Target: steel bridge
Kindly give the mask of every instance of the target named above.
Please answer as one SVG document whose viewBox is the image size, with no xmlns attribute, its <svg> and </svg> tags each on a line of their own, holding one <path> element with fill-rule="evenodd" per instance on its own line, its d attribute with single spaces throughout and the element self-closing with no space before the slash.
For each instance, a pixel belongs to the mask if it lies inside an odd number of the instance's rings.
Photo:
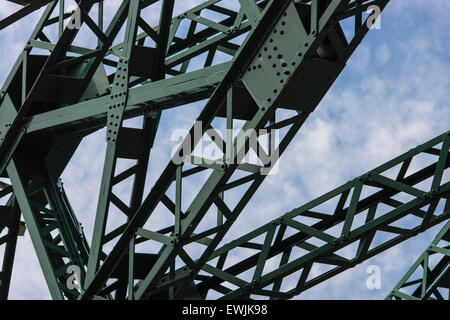
<svg viewBox="0 0 450 320">
<path fill-rule="evenodd" d="M 18 237 L 28 231 L 53 299 L 206 299 L 212 291 L 219 299 L 251 299 L 257 297 L 288 299 L 436 225 L 450 220 L 450 182 L 444 179 L 449 166 L 450 131 L 445 133 L 368 172 L 226 244 L 222 240 L 263 182 L 270 170 L 344 69 L 347 61 L 370 30 L 371 25 L 388 4 L 389 0 L 238 0 L 233 8 L 228 0 L 209 0 L 174 16 L 175 0 L 120 0 L 107 26 L 103 0 L 72 0 L 74 7 L 68 9 L 69 0 L 10 0 L 21 6 L 18 11 L 0 21 L 0 31 L 42 7 L 42 15 L 0 91 L 0 176 L 4 178 L 0 184 L 0 245 L 4 247 L 0 278 L 0 299 L 7 299 Z M 106 151 L 92 239 L 87 239 L 67 196 L 60 178 L 83 138 L 106 127 Z M 446 223 L 436 238 L 389 294 L 388 299 L 449 299 L 450 222 Z M 148 193 L 144 192 L 151 153 L 162 114 L 166 110 L 202 100 L 207 101 L 193 126 Z M 206 137 L 214 142 L 222 154 L 218 159 L 205 159 L 194 152 L 196 147 Z M 197 181 L 195 195 L 185 207 L 183 184 L 189 179 Z M 153 27 L 143 13 L 155 3 L 160 9 L 159 22 Z M 76 45 L 85 30 L 91 34 L 96 44 L 91 47 Z M 123 182 L 132 180 L 126 201 L 114 192 Z M 422 166 L 410 166 L 413 159 L 425 154 L 432 156 L 434 161 Z M 162 228 L 155 221 L 155 212 L 162 209 L 170 224 Z M 338 251 L 356 242 L 358 250 L 350 259 Z M 400 228 L 394 224 L 406 217 L 414 217 L 417 224 Z M 396 236 L 385 241 L 373 242 L 375 234 L 385 231 Z M 310 272 L 315 263 L 330 265 L 331 269 L 320 274 Z M 126 222 L 108 230 L 107 223 L 120 214 Z M 245 186 L 233 205 L 226 194 Z M 127 127 L 124 120 L 142 118 L 141 127 Z M 258 164 L 241 161 L 251 152 L 257 152 Z M 352 21 L 353 36 L 344 32 L 343 21 Z M 119 171 L 118 160 L 133 160 L 128 168 Z M 294 274 L 296 280 L 289 290 L 284 290 L 284 282 Z M 336 205 L 326 213 L 319 206 L 333 201 Z M 219 120 L 227 130 L 226 138 L 219 135 Z M 283 130 L 283 136 L 276 142 L 272 130 Z M 229 258 L 237 252 L 246 257 L 237 262 Z M 204 224 L 211 212 L 215 217 L 215 224 Z M 278 261 L 278 268 L 268 268 L 268 261 Z M 354 223 L 361 216 L 365 216 L 363 224 Z M 266 146 L 259 139 L 263 136 L 269 139 Z M 230 133 L 238 127 L 237 136 Z"/>
</svg>

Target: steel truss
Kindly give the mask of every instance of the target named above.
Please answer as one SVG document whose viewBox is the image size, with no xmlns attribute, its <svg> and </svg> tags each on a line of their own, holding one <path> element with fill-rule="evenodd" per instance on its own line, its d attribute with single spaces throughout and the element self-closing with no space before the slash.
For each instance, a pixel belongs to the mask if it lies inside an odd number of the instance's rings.
<svg viewBox="0 0 450 320">
<path fill-rule="evenodd" d="M 291 298 L 316 285 L 448 219 L 450 214 L 450 183 L 442 180 L 443 172 L 450 167 L 449 149 L 450 137 L 448 132 L 382 165 L 320 197 L 284 215 L 214 251 L 202 269 L 205 273 L 197 284 L 198 290 L 203 297 L 211 290 L 221 293 L 223 299 L 246 299 L 254 295 L 265 296 L 275 299 L 284 299 Z M 227 268 L 222 267 L 227 264 L 227 256 L 241 256 L 241 261 Z M 268 261 L 278 261 L 279 269 L 269 270 L 263 274 L 264 268 Z M 315 264 L 324 264 L 332 267 L 327 270 L 310 273 Z M 290 278 L 292 288 L 282 293 L 283 280 L 292 275 L 296 276 Z M 433 162 L 420 162 L 414 160 L 425 154 L 434 155 Z M 350 248 L 352 244 L 356 244 L 351 257 L 345 257 L 344 248 Z M 398 226 L 400 221 L 409 221 L 412 216 L 416 220 L 408 222 L 408 227 Z M 392 235 L 381 237 L 375 242 L 375 236 L 382 233 Z M 324 204 L 329 204 L 328 211 L 321 210 Z M 237 276 L 244 274 L 249 280 L 245 281 Z M 233 290 L 229 289 L 230 284 L 239 287 Z M 448 260 L 441 265 L 448 269 Z M 305 218 L 309 218 L 310 224 L 304 224 Z M 301 249 L 303 253 L 296 252 L 297 247 Z M 322 245 L 312 244 L 322 241 Z M 413 169 L 411 162 L 416 163 Z M 245 273 L 250 270 L 251 274 Z"/>
<path fill-rule="evenodd" d="M 449 269 L 450 263 L 450 231 L 450 220 L 438 234 L 427 249 L 422 254 L 401 280 L 390 293 L 386 299 L 405 300 L 422 300 L 427 299 L 450 300 L 450 274 Z"/>
<path fill-rule="evenodd" d="M 349 183 L 334 193 L 343 201 L 333 214 L 303 213 L 321 221 L 311 227 L 294 220 L 295 214 L 255 232 L 267 233 L 264 244 L 251 244 L 259 253 L 229 269 L 223 269 L 230 245 L 217 249 L 226 234 L 264 180 L 267 174 L 344 68 L 346 62 L 368 32 L 374 13 L 363 19 L 368 7 L 377 6 L 382 12 L 389 0 L 239 1 L 238 9 L 225 6 L 227 1 L 211 0 L 174 17 L 174 0 L 125 0 L 120 3 L 110 24 L 104 29 L 103 0 L 75 0 L 82 23 L 81 29 L 63 26 L 75 18 L 75 13 L 66 12 L 63 0 L 49 2 L 40 20 L 0 92 L 0 174 L 11 181 L 1 190 L 2 197 L 13 193 L 2 212 L 11 222 L 0 224 L 8 229 L 1 288 L 7 295 L 19 220 L 21 210 L 53 299 L 106 299 L 205 298 L 211 289 L 229 298 L 247 298 L 254 294 L 280 298 L 289 298 L 330 277 L 445 219 L 448 210 L 439 216 L 421 207 L 447 197 L 446 184 L 440 185 L 439 170 L 447 169 L 448 160 L 440 160 L 435 166 L 405 177 L 409 163 L 405 159 L 397 180 L 381 176 L 383 165 L 372 176 Z M 84 136 L 105 127 L 107 148 L 92 240 L 88 243 L 59 179 Z M 209 99 L 189 133 L 146 197 L 144 193 L 150 155 L 164 110 Z M 311 253 L 292 264 L 286 248 L 280 253 L 277 244 L 290 242 L 282 237 L 288 227 L 301 231 L 293 238 Z M 203 137 L 209 137 L 224 154 L 220 159 L 201 159 L 193 151 Z M 183 207 L 183 181 L 209 173 L 188 207 Z M 409 231 L 392 227 L 391 222 L 411 213 L 424 220 L 419 228 Z M 335 265 L 337 269 L 312 282 L 307 280 L 308 268 L 320 261 Z M 399 234 L 399 239 L 387 242 L 375 250 L 370 249 L 371 235 L 383 229 Z M 245 121 L 238 135 L 222 138 L 214 126 L 217 119 L 224 119 L 227 129 L 234 129 L 235 120 Z M 281 293 L 283 276 L 303 269 L 297 289 Z M 94 49 L 73 45 L 81 30 L 89 30 L 97 39 Z M 152 28 L 144 18 L 143 11 L 156 3 L 161 4 L 159 24 Z M 360 240 L 358 255 L 353 259 L 338 258 L 333 252 Z M 163 207 L 172 221 L 168 227 L 157 229 L 153 216 L 157 208 Z M 129 178 L 133 181 L 128 202 L 116 195 L 112 190 Z M 125 214 L 126 222 L 107 232 L 106 226 L 114 213 L 112 207 Z M 353 229 L 353 216 L 370 207 L 365 230 Z M 434 175 L 432 194 L 419 194 L 414 184 Z M 251 130 L 267 130 L 270 142 L 266 148 L 247 134 Z M 264 275 L 265 260 L 282 253 L 279 269 Z M 378 203 L 387 203 L 396 208 L 384 219 L 374 218 Z M 78 266 L 81 289 L 71 287 L 69 266 Z M 248 185 L 233 209 L 227 197 L 228 193 Z M 216 210 L 217 224 L 204 229 L 199 227 L 211 210 Z M 142 127 L 136 129 L 125 126 L 123 120 L 144 116 Z M 362 187 L 368 185 L 381 189 L 371 197 L 360 199 Z M 349 38 L 344 33 L 341 22 L 348 19 L 354 22 L 354 34 Z M 413 203 L 402 203 L 391 197 L 402 192 L 415 196 Z M 237 280 L 237 275 L 256 266 L 252 281 Z M 239 162 L 252 151 L 258 152 L 259 164 Z M 339 223 L 345 224 L 339 238 L 326 233 L 328 229 Z M 286 133 L 277 144 L 271 138 L 270 129 L 282 129 Z M 120 172 L 116 168 L 119 159 L 133 160 L 135 164 Z M 328 243 L 322 247 L 315 247 L 305 241 L 314 236 Z M 187 248 L 194 243 L 202 246 L 195 260 Z M 344 210 L 346 198 L 353 189 L 350 206 Z M 58 40 L 51 42 L 50 31 L 57 30 Z M 448 138 L 444 146 L 440 159 L 448 154 Z M 243 246 L 257 234 L 252 233 L 237 248 Z M 279 115 L 284 110 L 295 114 L 286 118 Z M 222 18 L 202 15 L 206 11 L 213 12 Z M 235 290 L 228 289 L 224 281 L 239 287 Z M 94 7 L 98 13 L 98 19 L 91 17 Z M 187 32 L 181 32 L 183 23 L 189 26 Z M 175 197 L 170 196 L 169 188 L 175 188 Z M 125 30 L 123 39 L 118 39 L 121 29 Z M 436 152 L 433 144 L 426 149 Z M 210 262 L 219 259 L 214 268 Z"/>
</svg>

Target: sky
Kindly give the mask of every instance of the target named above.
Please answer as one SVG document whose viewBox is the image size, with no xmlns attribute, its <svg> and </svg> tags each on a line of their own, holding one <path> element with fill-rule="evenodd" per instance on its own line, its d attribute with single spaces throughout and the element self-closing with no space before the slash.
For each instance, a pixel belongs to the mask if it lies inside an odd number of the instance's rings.
<svg viewBox="0 0 450 320">
<path fill-rule="evenodd" d="M 392 0 L 381 16 L 381 27 L 370 32 L 349 61 L 344 71 L 294 139 L 281 159 L 276 173 L 268 177 L 223 241 L 225 243 L 333 189 L 373 168 L 442 133 L 449 130 L 450 40 L 448 15 L 450 2 L 443 0 Z M 301 294 L 297 299 L 383 299 L 438 233 L 439 225 Z M 62 177 L 71 204 L 84 227 L 87 237 L 91 239 L 106 144 L 104 130 L 100 130 L 84 139 Z M 10 292 L 10 299 L 50 299 L 49 294 L 28 233 L 19 238 Z M 171 149 L 178 141 L 171 141 L 171 133 L 178 128 L 190 128 L 203 103 L 196 103 L 164 112 L 149 165 L 151 169 L 146 187 L 147 192 L 169 159 Z M 41 14 L 41 10 L 8 28 L 0 31 L 0 82 L 4 81 Z M 366 285 L 369 266 L 379 266 L 381 273 L 381 288 L 369 290 Z M 0 5 L 0 18 L 13 11 L 17 6 L 1 0 Z M 178 13 L 202 1 L 178 1 L 174 2 Z M 190 181 L 185 188 L 187 199 L 193 199 L 198 181 Z M 152 26 L 157 22 L 156 8 L 146 11 Z M 126 184 L 114 191 L 125 198 L 130 185 Z M 154 217 L 155 224 L 166 222 L 158 210 Z M 116 214 L 111 221 L 112 227 L 124 219 Z M 125 167 L 127 163 L 119 163 L 118 167 Z M 89 37 L 79 40 L 89 42 Z M 138 125 L 132 120 L 128 125 Z"/>
</svg>

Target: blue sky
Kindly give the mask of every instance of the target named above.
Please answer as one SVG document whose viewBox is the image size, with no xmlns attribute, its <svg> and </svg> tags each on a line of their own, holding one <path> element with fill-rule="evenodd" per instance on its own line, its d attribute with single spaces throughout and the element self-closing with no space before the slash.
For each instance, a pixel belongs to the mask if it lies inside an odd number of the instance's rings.
<svg viewBox="0 0 450 320">
<path fill-rule="evenodd" d="M 448 12 L 450 8 L 450 2 L 443 0 L 392 0 L 381 17 L 381 29 L 371 31 L 352 57 L 343 73 L 293 141 L 281 159 L 277 174 L 269 176 L 224 240 L 226 242 L 328 191 L 449 129 L 450 41 Z M 300 295 L 298 299 L 381 299 L 385 296 L 435 236 L 440 227 L 436 227 Z M 92 231 L 105 147 L 105 131 L 101 130 L 85 139 L 63 175 L 63 180 L 73 206 L 90 240 Z M 50 299 L 49 295 L 28 234 L 19 239 L 11 288 L 11 299 Z M 174 129 L 189 127 L 203 105 L 198 103 L 165 112 L 150 163 L 151 170 L 147 191 L 166 163 L 174 141 L 170 141 L 170 134 Z M 37 20 L 42 10 L 10 28 L 0 31 L 0 80 L 3 82 Z M 366 287 L 367 269 L 371 265 L 378 265 L 381 271 L 381 290 L 370 290 Z M 176 1 L 177 10 L 181 11 L 201 1 Z M 0 18 L 11 12 L 14 6 L 1 1 Z M 124 185 L 116 193 L 126 195 L 128 186 Z M 149 19 L 158 21 L 149 10 Z M 119 223 L 120 217 L 112 223 Z M 194 195 L 193 190 L 187 199 Z"/>
</svg>

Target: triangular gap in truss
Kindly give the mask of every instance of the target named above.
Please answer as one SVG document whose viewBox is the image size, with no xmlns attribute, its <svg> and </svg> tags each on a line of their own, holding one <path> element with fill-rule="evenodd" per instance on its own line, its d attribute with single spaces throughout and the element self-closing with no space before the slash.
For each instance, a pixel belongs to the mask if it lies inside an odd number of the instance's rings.
<svg viewBox="0 0 450 320">
<path fill-rule="evenodd" d="M 105 286 L 105 287 L 109 287 L 109 286 L 114 284 L 117 280 L 118 279 L 110 278 L 109 278 L 106 283 Z"/>
<path fill-rule="evenodd" d="M 262 288 L 262 290 L 269 291 L 269 292 L 273 292 L 274 290 L 273 291 L 274 285 L 274 283 L 272 283 L 267 286 Z M 270 297 L 266 296 L 262 296 L 265 298 L 270 299 Z M 276 291 L 279 292 L 281 291 Z"/>
<path fill-rule="evenodd" d="M 278 254 L 278 255 L 266 260 L 262 273 L 262 276 L 266 275 L 269 273 L 278 269 L 280 265 L 281 257 L 282 259 L 282 254 Z"/>
<path fill-rule="evenodd" d="M 168 235 L 173 232 L 173 227 L 175 219 L 174 214 L 162 203 L 164 202 L 159 202 L 155 209 L 152 213 L 150 217 L 146 222 L 142 228 L 149 230 L 153 232 L 159 232 L 164 230 L 164 234 Z"/>
<path fill-rule="evenodd" d="M 183 73 L 186 72 L 190 72 L 203 69 L 208 56 L 208 52 L 204 52 L 200 54 L 199 54 L 188 60 L 186 60 L 186 63 L 188 63 L 187 68 L 186 67 L 183 63 L 181 63 L 174 68 L 174 69 Z"/>
<path fill-rule="evenodd" d="M 367 209 L 355 215 L 353 221 L 351 230 L 354 230 L 366 224 L 367 222 L 367 217 L 369 210 L 370 209 Z"/>
<path fill-rule="evenodd" d="M 251 282 L 256 269 L 256 266 L 253 267 L 235 276 L 239 278 L 247 282 Z"/>
<path fill-rule="evenodd" d="M 308 240 L 306 244 L 303 244 L 303 241 L 302 243 L 292 247 L 291 252 L 289 256 L 288 263 L 289 263 L 301 258 L 311 252 L 311 245 Z"/>
<path fill-rule="evenodd" d="M 299 114 L 298 113 L 296 110 L 288 109 L 281 107 L 277 108 L 275 111 L 276 122 L 281 121 L 292 118 L 293 117 Z"/>
<path fill-rule="evenodd" d="M 194 8 L 204 3 L 204 1 L 203 0 L 199 0 L 181 1 L 177 0 L 176 2 L 175 0 L 174 15 L 175 16 L 176 16 L 180 15 L 185 12 Z"/>
<path fill-rule="evenodd" d="M 275 238 L 280 237 L 281 237 L 281 240 L 285 240 L 294 235 L 298 233 L 299 232 L 298 230 L 293 228 L 287 227 L 286 228 L 284 232 L 280 233 L 280 235 L 279 236 L 280 227 L 276 229 Z M 282 238 L 281 236 L 282 234 Z"/>
<path fill-rule="evenodd" d="M 401 192 L 397 193 L 389 198 L 394 200 L 392 203 L 392 205 L 398 201 L 399 202 L 398 204 L 402 203 L 406 203 L 415 199 L 417 197 L 415 196 L 405 192 Z M 387 200 L 385 201 L 389 201 L 391 200 Z"/>
<path fill-rule="evenodd" d="M 355 19 L 354 17 L 350 17 L 339 21 L 339 23 L 344 33 L 346 40 L 349 41 L 349 40 L 354 38 L 355 34 Z"/>
<path fill-rule="evenodd" d="M 202 10 L 199 14 L 203 18 L 219 22 L 231 18 L 233 24 L 237 14 L 241 6 L 237 0 L 228 0 L 226 1 L 221 1 L 217 2 L 212 6 L 210 6 Z"/>
<path fill-rule="evenodd" d="M 186 266 L 185 262 L 178 256 L 176 256 L 175 259 L 175 270 L 177 270 Z M 190 256 L 189 253 L 185 253 L 189 256 Z"/>
<path fill-rule="evenodd" d="M 450 168 L 446 168 L 446 170 L 445 168 L 442 176 L 442 180 L 441 180 L 442 182 L 449 181 L 450 181 Z"/>
<path fill-rule="evenodd" d="M 143 46 L 152 48 L 156 48 L 157 44 L 156 43 L 151 37 L 147 36 L 148 37 L 145 37 L 144 41 Z M 138 39 L 138 43 L 140 42 Z M 140 28 L 139 28 L 140 30 L 142 29 Z M 140 34 L 139 32 L 138 34 Z"/>
<path fill-rule="evenodd" d="M 1 228 L 0 229 L 0 237 L 2 237 L 8 233 L 8 229 L 5 227 Z M 0 246 L 0 255 L 1 253 L 0 257 L 3 253 L 3 251 L 2 251 L 4 248 L 4 246 Z"/>
<path fill-rule="evenodd" d="M 218 214 L 217 209 L 215 206 L 211 206 L 195 229 L 194 233 L 196 234 L 200 234 L 204 232 L 206 232 L 218 226 Z M 213 238 L 215 235 L 215 233 L 209 236 L 209 238 Z M 224 216 L 223 221 L 226 221 L 226 218 Z"/>
<path fill-rule="evenodd" d="M 208 264 L 215 267 L 221 267 L 217 265 L 219 264 L 218 263 L 220 259 L 220 256 L 218 256 L 214 258 L 207 261 Z"/>
<path fill-rule="evenodd" d="M 124 38 L 128 19 L 126 19 L 123 23 L 120 29 L 120 30 L 117 34 L 117 35 L 113 41 L 111 46 L 113 47 L 118 46 L 118 45 L 123 43 L 124 42 Z"/>
<path fill-rule="evenodd" d="M 188 104 L 175 108 L 166 110 L 162 113 L 161 118 L 150 155 L 149 163 L 146 178 L 146 183 L 144 193 L 145 196 L 149 193 L 155 182 L 159 177 L 165 168 L 166 164 L 171 161 L 175 153 L 189 132 L 193 124 L 205 101 L 202 101 Z M 183 166 L 183 171 L 192 167 L 187 166 Z M 196 174 L 193 177 L 200 175 Z"/>
<path fill-rule="evenodd" d="M 205 243 L 202 242 L 204 241 L 198 241 L 196 242 L 192 242 L 188 244 L 183 245 L 183 250 L 188 253 L 189 257 L 194 261 L 200 258 L 206 247 Z M 197 234 L 196 232 L 193 233 Z"/>
<path fill-rule="evenodd" d="M 110 207 L 108 213 L 108 218 L 106 223 L 105 234 L 107 236 L 110 232 L 115 230 L 121 226 L 123 226 L 127 221 L 127 217 L 111 200 L 110 205 Z M 107 252 L 113 248 L 117 241 L 118 241 L 119 237 L 116 237 L 103 246 L 103 250 Z"/>
<path fill-rule="evenodd" d="M 128 119 L 123 120 L 122 125 L 124 127 L 131 128 L 142 129 L 143 127 L 144 116 L 137 116 L 139 117 L 135 117 Z"/>
<path fill-rule="evenodd" d="M 282 121 L 286 121 L 295 117 L 298 116 L 298 112 L 294 110 L 288 109 L 282 108 L 284 107 L 280 107 L 276 109 L 275 114 L 275 123 L 282 123 Z M 283 127 L 274 129 L 278 136 L 280 141 L 285 137 L 289 130 L 292 126 L 292 122 L 288 125 L 284 126 Z M 271 124 L 270 120 L 265 126 L 270 127 Z"/>
<path fill-rule="evenodd" d="M 240 247 L 238 247 L 230 250 L 227 255 L 226 258 L 225 262 L 221 270 L 225 270 L 254 255 L 258 253 L 259 251 L 253 249 Z M 216 266 L 216 264 L 212 264 L 208 262 L 210 264 L 214 266 Z"/>
<path fill-rule="evenodd" d="M 261 247 L 264 243 L 267 235 L 267 232 L 265 232 L 255 237 L 248 241 L 248 243 L 253 244 L 259 245 L 257 246 L 260 248 L 256 249 L 256 248 L 253 250 L 257 250 L 258 253 L 261 248 Z M 271 244 L 272 244 L 274 240 L 273 238 Z M 245 226 L 241 226 L 244 228 L 245 228 Z M 238 249 L 241 250 L 241 248 Z"/>
<path fill-rule="evenodd" d="M 123 204 L 125 206 L 129 209 L 130 206 L 131 196 L 135 175 L 132 175 L 119 183 L 113 186 L 112 191 L 113 195 L 119 199 Z"/>
<path fill-rule="evenodd" d="M 419 182 L 419 183 L 413 185 L 414 188 L 421 190 L 425 192 L 427 192 L 431 191 L 432 181 L 433 183 L 434 176 L 432 176 L 428 178 Z"/>
<path fill-rule="evenodd" d="M 218 300 L 220 298 L 225 294 L 214 289 L 210 289 L 207 293 L 206 298 L 206 300 Z"/>
<path fill-rule="evenodd" d="M 222 21 L 228 18 L 230 18 L 230 15 L 220 12 L 219 12 L 207 7 L 208 8 L 203 9 L 198 15 L 203 18 L 216 22 L 217 21 Z M 227 4 L 222 1 L 217 3 L 215 4 L 222 7 L 223 7 L 224 4 Z M 200 30 L 199 28 L 198 31 Z"/>
<path fill-rule="evenodd" d="M 135 159 L 131 159 L 123 158 L 118 157 L 117 160 L 116 166 L 115 175 L 116 176 L 120 174 L 126 170 L 132 167 L 136 164 L 137 161 Z"/>
<path fill-rule="evenodd" d="M 51 238 L 54 239 L 59 235 L 59 231 L 57 230 L 52 230 L 50 233 Z"/>
<path fill-rule="evenodd" d="M 231 189 L 226 190 L 224 194 L 224 200 L 229 209 L 233 212 L 239 202 L 254 180 L 248 181 L 244 177 L 250 177 L 252 173 L 241 170 L 235 170 L 231 177 L 228 181 L 227 185 Z M 237 185 L 238 183 L 242 183 L 243 184 Z M 247 181 L 244 183 L 242 182 Z"/>
<path fill-rule="evenodd" d="M 225 9 L 231 10 L 237 12 L 240 8 L 241 7 L 240 2 L 239 0 L 221 0 L 215 4 L 217 5 L 215 6 L 219 6 Z M 253 0 L 250 1 L 255 1 L 256 0 Z"/>
<path fill-rule="evenodd" d="M 263 167 L 264 165 L 261 159 L 253 148 L 250 148 L 249 152 L 246 155 L 239 163 L 240 164 L 248 164 L 257 165 L 255 166 Z M 264 152 L 267 150 L 264 150 L 264 146 L 262 146 Z"/>
<path fill-rule="evenodd" d="M 306 209 L 302 210 L 295 216 L 295 220 L 310 226 L 318 222 L 318 219 L 325 219 L 329 217 L 333 216 L 338 204 L 341 199 L 341 194 L 340 194 L 327 200 L 310 209 L 306 210 Z M 296 210 L 298 209 L 293 209 Z"/>
<path fill-rule="evenodd" d="M 292 219 L 306 225 L 311 226 L 324 219 L 325 220 L 334 215 L 334 213 L 341 198 L 341 194 L 325 201 L 316 206 L 311 208 L 307 207 L 300 211 L 297 208 L 293 210 L 296 211 L 296 215 Z"/>
<path fill-rule="evenodd" d="M 316 249 L 312 247 L 310 248 L 307 247 L 311 246 L 317 247 L 315 248 L 321 247 L 327 244 L 325 241 L 313 236 L 311 236 L 305 241 L 307 244 L 307 246 L 303 247 L 308 249 L 309 250 L 314 250 Z M 330 232 L 328 230 L 324 233 L 329 234 L 330 234 Z"/>
<path fill-rule="evenodd" d="M 307 278 L 306 282 L 308 282 L 314 279 L 335 268 L 336 266 L 320 263 L 315 262 L 312 266 Z"/>
<path fill-rule="evenodd" d="M 377 204 L 376 211 L 374 218 L 375 219 L 376 219 L 386 214 L 387 213 L 392 211 L 392 210 L 396 208 L 391 204 L 389 205 L 383 202 L 381 202 Z"/>
<path fill-rule="evenodd" d="M 312 226 L 317 223 L 321 221 L 322 221 L 322 216 L 317 215 L 318 212 L 314 211 L 315 212 L 310 211 L 309 212 L 305 212 L 305 214 L 314 214 L 314 216 L 297 216 L 293 218 L 293 220 L 309 226 Z"/>
<path fill-rule="evenodd" d="M 413 157 L 408 169 L 406 176 L 407 177 L 422 169 L 427 167 L 430 165 L 435 164 L 438 160 L 438 155 L 431 154 L 423 152 Z"/>
<path fill-rule="evenodd" d="M 413 214 L 408 214 L 402 218 L 393 222 L 389 224 L 389 226 L 399 228 L 406 229 L 410 230 L 416 227 L 420 226 L 423 221 L 423 219 Z M 428 209 L 429 205 L 420 209 L 424 212 Z"/>
<path fill-rule="evenodd" d="M 220 298 L 225 294 L 214 289 L 212 289 L 208 291 L 206 298 L 206 300 L 211 300 Z M 231 292 L 239 288 L 235 285 L 229 282 L 224 282 L 220 285 L 230 290 Z"/>
<path fill-rule="evenodd" d="M 359 243 L 359 241 L 355 241 L 340 249 L 334 252 L 334 254 L 338 255 L 346 259 L 350 260 L 356 257 L 357 252 Z"/>
<path fill-rule="evenodd" d="M 160 19 L 161 7 L 162 1 L 156 1 L 151 5 L 145 8 L 143 8 L 142 7 L 140 16 L 148 25 L 155 29 L 159 26 Z M 175 6 L 176 8 L 176 3 Z"/>
<path fill-rule="evenodd" d="M 135 253 L 148 254 L 157 254 L 162 249 L 165 244 L 159 241 L 158 241 L 151 239 L 150 240 L 137 235 L 135 243 Z M 165 234 L 165 236 L 169 237 L 169 234 Z"/>
<path fill-rule="evenodd" d="M 221 130 L 213 126 L 213 129 L 209 129 L 203 134 L 202 138 L 199 142 L 194 149 L 192 153 L 193 156 L 201 158 L 205 160 L 208 165 L 215 161 L 219 161 L 222 162 L 224 154 L 221 149 L 225 150 L 225 139 L 224 135 Z M 201 165 L 201 163 L 193 163 L 196 164 Z"/>
<path fill-rule="evenodd" d="M 185 39 L 187 37 L 189 30 L 191 20 L 185 19 L 181 19 L 181 20 L 175 34 L 175 38 L 181 39 Z M 170 45 L 172 45 L 176 43 L 174 39 Z M 174 54 L 178 54 L 178 51 L 177 53 Z"/>
<path fill-rule="evenodd" d="M 442 299 L 441 296 L 442 297 L 446 300 L 450 300 L 450 290 L 447 288 L 440 288 L 441 287 L 437 288 L 438 293 L 439 292 L 441 297 L 440 297 L 438 297 L 434 292 L 431 297 L 435 299 Z"/>
<path fill-rule="evenodd" d="M 200 270 L 198 274 L 198 276 L 202 277 L 206 277 L 204 276 L 210 277 L 211 275 L 211 274 L 203 270 Z M 235 288 L 237 288 L 236 286 Z"/>
<path fill-rule="evenodd" d="M 213 171 L 212 169 L 206 169 L 198 173 L 188 176 L 182 178 L 182 211 L 185 212 L 184 210 L 188 208 L 199 192 L 206 181 Z M 170 198 L 175 202 L 175 183 L 173 183 L 170 188 L 166 195 L 170 194 Z M 189 165 L 183 165 L 183 172 L 189 172 Z M 199 168 L 196 166 L 190 166 L 193 168 Z"/>
<path fill-rule="evenodd" d="M 215 117 L 211 123 L 211 127 L 217 132 L 224 141 L 225 142 L 226 142 L 227 136 L 227 130 L 226 132 L 227 126 L 227 121 L 225 117 Z M 233 127 L 233 136 L 234 138 L 237 134 L 237 132 L 235 128 Z M 233 119 L 233 126 L 236 121 L 236 120 Z"/>
<path fill-rule="evenodd" d="M 295 289 L 304 270 L 304 268 L 301 269 L 287 276 L 283 277 L 280 289 L 280 292 L 287 292 L 291 290 Z"/>
<path fill-rule="evenodd" d="M 332 226 L 324 231 L 323 232 L 334 237 L 338 237 L 341 235 L 344 224 L 344 220 L 343 220 L 337 224 Z M 330 211 L 325 211 L 325 212 L 330 212 L 330 215 L 333 215 L 335 211 L 338 206 L 340 201 L 344 201 L 345 197 L 341 197 L 340 193 L 339 196 L 331 198 L 328 203 L 331 199 L 334 206 L 332 206 Z M 342 208 L 347 212 L 348 212 L 354 188 L 352 188 L 346 200 L 345 199 L 345 204 Z M 310 215 L 316 213 L 323 213 L 324 209 L 319 211 L 315 207 L 304 214 L 305 215 Z M 306 223 L 310 222 L 310 226 L 313 226 L 315 223 L 310 220 L 308 221 L 302 217 L 302 223 Z M 300 221 L 298 215 L 295 219 Z M 337 211 L 341 213 L 341 210 Z M 352 225 L 353 227 L 353 222 Z"/>
<path fill-rule="evenodd" d="M 390 232 L 380 231 L 378 230 L 375 234 L 375 235 L 371 244 L 369 248 L 369 251 L 379 246 L 380 245 L 385 243 L 399 236 L 399 234 Z"/>
<path fill-rule="evenodd" d="M 145 32 L 144 31 L 141 26 L 141 25 L 138 24 L 136 33 L 137 37 Z M 136 38 L 136 43 L 134 44 L 139 43 L 140 43 L 139 38 Z M 146 37 L 149 38 L 151 41 L 151 38 L 150 37 Z M 154 48 L 155 46 L 156 45 L 151 46 Z M 146 38 L 144 41 L 145 44 L 146 40 Z"/>
<path fill-rule="evenodd" d="M 106 73 L 108 77 L 110 85 L 111 84 L 112 84 L 114 76 L 115 73 L 117 68 L 116 67 L 119 60 L 119 59 L 116 55 L 112 54 L 110 54 L 105 56 L 105 59 L 109 60 L 110 63 L 116 65 L 114 66 L 106 65 L 106 64 L 104 65 Z"/>
<path fill-rule="evenodd" d="M 251 299 L 256 300 L 262 300 L 260 301 L 268 300 L 271 298 L 268 296 L 260 295 L 252 294 L 248 297 Z"/>
<path fill-rule="evenodd" d="M 398 175 L 402 167 L 403 162 L 402 162 L 382 172 L 381 175 L 388 178 L 393 180 L 397 180 Z"/>
<path fill-rule="evenodd" d="M 440 247 L 445 247 L 449 248 L 450 246 L 450 232 L 446 232 L 448 233 L 442 237 L 436 245 Z"/>
<path fill-rule="evenodd" d="M 229 40 L 228 42 L 232 44 L 234 44 L 240 46 L 242 45 L 244 41 L 247 37 L 248 36 L 248 32 L 246 32 L 242 34 Z"/>
<path fill-rule="evenodd" d="M 192 25 L 195 25 L 194 34 L 198 33 L 209 28 L 209 26 L 202 23 L 196 23 L 189 19 L 189 20 L 186 21 L 190 24 L 187 25 L 189 25 L 188 30 L 190 29 Z M 188 32 L 187 35 L 189 34 Z"/>
<path fill-rule="evenodd" d="M 428 268 L 433 271 L 438 264 L 445 256 L 445 255 L 441 253 L 437 253 L 433 251 L 431 251 L 428 258 Z"/>
<path fill-rule="evenodd" d="M 0 178 L 0 191 L 4 190 L 6 188 L 11 185 L 11 183 L 9 179 L 5 178 Z M 0 206 L 6 205 L 12 194 L 11 192 L 0 197 Z"/>
</svg>

